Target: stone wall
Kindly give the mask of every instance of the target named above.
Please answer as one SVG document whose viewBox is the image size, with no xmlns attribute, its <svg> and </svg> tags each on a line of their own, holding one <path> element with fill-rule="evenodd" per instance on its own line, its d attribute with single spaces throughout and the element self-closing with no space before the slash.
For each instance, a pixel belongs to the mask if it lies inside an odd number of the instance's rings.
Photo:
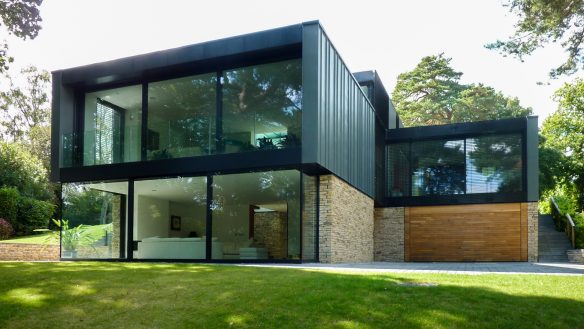
<svg viewBox="0 0 584 329">
<path fill-rule="evenodd" d="M 287 258 L 287 232 L 286 228 L 287 214 L 280 212 L 260 212 L 254 214 L 254 239 L 261 245 L 265 246 L 268 251 L 268 254 L 270 258 L 280 259 Z"/>
<path fill-rule="evenodd" d="M 372 199 L 333 175 L 320 176 L 319 211 L 319 259 L 322 263 L 367 262 L 373 261 L 374 204 Z"/>
<path fill-rule="evenodd" d="M 303 180 L 303 190 L 304 200 L 302 214 L 302 259 L 309 261 L 316 260 L 317 256 L 316 254 L 317 216 L 317 181 L 318 177 L 304 175 Z"/>
<path fill-rule="evenodd" d="M 0 260 L 5 261 L 59 261 L 59 246 L 57 245 L 24 244 L 10 243 L 0 243 Z"/>
<path fill-rule="evenodd" d="M 112 234 L 111 239 L 112 237 L 111 245 L 112 253 L 119 256 L 120 248 L 120 235 L 121 231 L 120 227 L 121 223 L 121 205 L 122 195 L 115 195 L 112 199 Z"/>
<path fill-rule="evenodd" d="M 584 264 L 584 249 L 575 249 L 571 250 L 568 250 L 567 253 L 568 259 L 570 263 L 575 263 Z"/>
<path fill-rule="evenodd" d="M 374 261 L 397 262 L 404 262 L 404 225 L 405 207 L 392 207 L 390 208 L 375 208 L 374 235 Z"/>
<path fill-rule="evenodd" d="M 527 227 L 528 225 L 528 262 L 537 262 L 538 260 L 538 202 L 531 202 L 527 204 L 528 210 Z"/>
</svg>

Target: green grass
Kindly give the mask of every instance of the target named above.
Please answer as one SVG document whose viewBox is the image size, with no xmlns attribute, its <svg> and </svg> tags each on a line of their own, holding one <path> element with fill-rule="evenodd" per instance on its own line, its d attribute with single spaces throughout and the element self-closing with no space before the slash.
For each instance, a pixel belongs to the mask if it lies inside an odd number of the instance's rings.
<svg viewBox="0 0 584 329">
<path fill-rule="evenodd" d="M 13 238 L 6 240 L 0 240 L 0 243 L 9 243 L 32 244 L 58 244 L 58 240 L 50 239 L 51 233 L 41 233 L 43 234 L 38 234 Z M 92 237 L 96 240 L 102 238 L 105 233 L 105 228 L 110 224 L 105 224 L 101 225 L 85 226 L 86 230 L 86 234 Z"/>
<path fill-rule="evenodd" d="M 503 275 L 381 274 L 372 275 L 309 271 L 299 269 L 263 268 L 210 265 L 132 263 L 66 262 L 62 263 L 0 263 L 0 328 L 300 328 L 584 328 L 584 277 L 568 276 Z M 437 287 L 400 286 L 405 282 L 437 282 Z"/>
</svg>

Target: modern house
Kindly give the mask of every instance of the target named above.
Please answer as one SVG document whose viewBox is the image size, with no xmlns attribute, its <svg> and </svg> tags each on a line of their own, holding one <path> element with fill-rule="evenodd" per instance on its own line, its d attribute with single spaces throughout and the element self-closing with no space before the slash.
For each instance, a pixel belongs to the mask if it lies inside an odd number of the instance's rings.
<svg viewBox="0 0 584 329">
<path fill-rule="evenodd" d="M 52 125 L 52 181 L 62 183 L 63 215 L 70 228 L 84 224 L 82 238 L 71 237 L 70 231 L 62 231 L 62 258 L 99 259 L 247 262 L 486 261 L 533 261 L 537 259 L 538 142 L 537 117 L 426 127 L 404 128 L 376 72 L 351 73 L 318 22 L 305 23 L 214 41 L 53 72 Z"/>
</svg>

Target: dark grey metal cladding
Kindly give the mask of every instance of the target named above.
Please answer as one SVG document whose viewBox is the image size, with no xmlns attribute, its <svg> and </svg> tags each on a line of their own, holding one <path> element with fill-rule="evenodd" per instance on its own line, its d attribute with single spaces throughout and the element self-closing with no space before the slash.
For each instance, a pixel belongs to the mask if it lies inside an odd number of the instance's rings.
<svg viewBox="0 0 584 329">
<path fill-rule="evenodd" d="M 51 167 L 50 180 L 54 182 L 59 181 L 59 169 L 62 165 L 64 154 L 62 153 L 63 145 L 63 136 L 73 136 L 75 111 L 74 100 L 74 92 L 72 88 L 67 87 L 62 85 L 62 72 L 52 72 L 52 99 L 51 110 L 52 114 L 51 119 Z"/>
<path fill-rule="evenodd" d="M 365 71 L 361 72 L 357 72 L 352 74 L 361 86 L 367 86 L 371 90 L 370 95 L 371 93 L 370 101 L 373 105 L 378 118 L 386 130 L 392 124 L 388 121 L 391 115 L 389 112 L 394 106 L 390 106 L 390 100 L 387 92 L 379 76 L 376 71 Z M 395 121 L 395 109 L 393 116 Z"/>
<path fill-rule="evenodd" d="M 526 149 L 527 175 L 527 201 L 534 202 L 539 200 L 539 151 L 538 147 L 539 143 L 538 124 L 538 118 L 535 116 L 527 117 L 526 130 Z"/>
<path fill-rule="evenodd" d="M 375 165 L 375 110 L 318 22 L 303 23 L 303 95 L 302 160 L 303 164 L 317 164 L 341 178 L 367 195 L 374 197 L 375 191 L 374 177 Z"/>
<path fill-rule="evenodd" d="M 217 40 L 166 50 L 109 61 L 85 66 L 62 70 L 62 84 L 69 84 L 83 83 L 85 85 L 97 85 L 142 78 L 147 71 L 165 69 L 176 66 L 219 59 L 229 57 L 239 57 L 245 54 L 264 51 L 269 53 L 278 48 L 284 48 L 302 44 L 302 24 L 289 26 Z"/>
</svg>

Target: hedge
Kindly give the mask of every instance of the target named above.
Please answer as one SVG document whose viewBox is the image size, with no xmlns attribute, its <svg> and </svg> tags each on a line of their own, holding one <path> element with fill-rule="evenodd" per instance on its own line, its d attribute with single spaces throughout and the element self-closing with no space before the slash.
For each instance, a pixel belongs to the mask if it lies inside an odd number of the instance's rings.
<svg viewBox="0 0 584 329">
<path fill-rule="evenodd" d="M 14 225 L 17 218 L 18 206 L 20 195 L 16 188 L 10 187 L 0 187 L 0 218 L 6 219 L 10 224 Z"/>
<path fill-rule="evenodd" d="M 17 235 L 31 235 L 35 229 L 43 228 L 47 228 L 55 210 L 55 206 L 48 202 L 25 197 L 21 197 L 19 202 L 17 220 L 13 227 Z"/>
</svg>

